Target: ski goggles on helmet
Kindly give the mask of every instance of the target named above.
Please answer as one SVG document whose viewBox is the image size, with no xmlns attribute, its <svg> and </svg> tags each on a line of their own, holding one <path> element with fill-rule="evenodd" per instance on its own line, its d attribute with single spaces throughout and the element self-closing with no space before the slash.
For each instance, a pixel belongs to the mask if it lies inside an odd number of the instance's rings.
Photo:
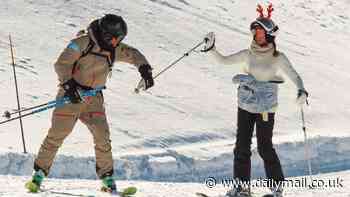
<svg viewBox="0 0 350 197">
<path fill-rule="evenodd" d="M 106 41 L 110 40 L 109 41 L 113 39 L 113 38 L 118 39 L 121 41 L 125 38 L 125 34 L 123 33 L 113 33 L 113 34 L 108 31 L 105 31 L 103 28 L 102 30 L 102 35 L 104 40 Z"/>
<path fill-rule="evenodd" d="M 126 37 L 123 35 L 116 36 L 108 32 L 103 32 L 102 35 L 104 41 L 109 42 L 113 40 L 114 39 L 121 41 Z"/>
<path fill-rule="evenodd" d="M 266 32 L 266 34 L 273 36 L 276 36 L 279 29 L 280 28 L 276 25 L 274 23 L 271 19 L 262 17 L 259 18 L 255 20 L 255 21 L 251 23 L 250 29 L 253 34 L 257 33 L 256 32 L 256 28 L 259 27 L 263 28 Z"/>
</svg>

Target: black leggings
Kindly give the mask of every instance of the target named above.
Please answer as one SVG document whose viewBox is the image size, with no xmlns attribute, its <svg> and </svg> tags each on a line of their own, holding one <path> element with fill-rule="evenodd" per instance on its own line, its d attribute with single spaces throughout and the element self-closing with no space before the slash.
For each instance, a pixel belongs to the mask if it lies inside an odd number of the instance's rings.
<svg viewBox="0 0 350 197">
<path fill-rule="evenodd" d="M 237 124 L 236 145 L 234 149 L 234 178 L 238 179 L 241 181 L 250 181 L 251 175 L 251 149 L 252 137 L 254 129 L 254 125 L 256 124 L 256 133 L 258 149 L 259 154 L 262 158 L 264 162 L 265 173 L 267 178 L 278 182 L 284 180 L 284 177 L 279 159 L 273 147 L 272 140 L 273 131 L 274 123 L 274 117 L 275 113 L 268 113 L 268 121 L 263 121 L 262 114 L 256 113 L 251 113 L 240 108 L 238 108 L 238 120 Z"/>
</svg>

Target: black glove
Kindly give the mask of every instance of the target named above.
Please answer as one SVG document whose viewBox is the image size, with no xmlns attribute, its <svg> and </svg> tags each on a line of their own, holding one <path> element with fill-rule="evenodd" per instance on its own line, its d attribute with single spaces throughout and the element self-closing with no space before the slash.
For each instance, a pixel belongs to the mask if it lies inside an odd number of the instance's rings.
<svg viewBox="0 0 350 197">
<path fill-rule="evenodd" d="M 299 89 L 298 92 L 298 97 L 297 95 L 298 98 L 304 94 L 305 94 L 308 99 L 309 93 L 304 89 Z"/>
<path fill-rule="evenodd" d="M 72 103 L 80 103 L 82 100 L 78 91 L 80 88 L 80 84 L 77 82 L 73 79 L 73 78 L 69 80 L 62 84 L 62 86 L 65 91 L 65 92 L 64 96 L 68 96 L 71 102 Z"/>
<path fill-rule="evenodd" d="M 300 105 L 302 105 L 306 103 L 307 105 L 309 104 L 307 99 L 309 95 L 309 93 L 304 89 L 300 89 L 298 90 L 297 99 L 297 103 Z"/>
<path fill-rule="evenodd" d="M 201 52 L 207 52 L 211 50 L 215 47 L 215 36 L 214 32 L 211 32 L 207 34 L 204 39 L 205 44 L 203 50 L 202 48 Z"/>
<path fill-rule="evenodd" d="M 138 69 L 141 75 L 141 76 L 145 82 L 145 90 L 153 86 L 154 84 L 154 82 L 152 74 L 152 69 L 150 65 L 148 64 L 144 64 L 140 66 L 139 69 Z"/>
</svg>

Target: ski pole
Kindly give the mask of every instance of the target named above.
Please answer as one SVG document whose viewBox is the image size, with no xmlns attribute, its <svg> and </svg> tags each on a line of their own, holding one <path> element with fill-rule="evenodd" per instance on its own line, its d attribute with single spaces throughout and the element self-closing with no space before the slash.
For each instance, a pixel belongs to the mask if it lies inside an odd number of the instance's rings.
<svg viewBox="0 0 350 197">
<path fill-rule="evenodd" d="M 12 68 L 13 67 L 14 78 L 16 94 L 17 104 L 17 109 L 19 110 L 21 109 L 19 97 L 19 92 L 17 80 L 15 64 L 13 46 L 12 42 L 11 35 L 9 35 L 9 39 L 11 52 Z M 21 118 L 19 118 L 20 127 L 21 131 L 22 139 L 23 149 L 24 153 L 27 153 L 26 148 L 24 134 L 23 122 Z M 19 112 L 19 117 L 21 116 L 21 112 Z"/>
<path fill-rule="evenodd" d="M 9 119 L 4 121 L 0 122 L 0 125 L 14 120 L 20 119 L 27 116 L 31 115 L 47 110 L 55 107 L 58 106 L 58 102 L 57 104 L 50 105 L 44 106 L 46 107 L 40 108 L 38 109 L 28 113 L 19 115 L 19 116 L 12 118 Z"/>
<path fill-rule="evenodd" d="M 199 43 L 194 47 L 185 53 L 184 55 L 173 62 L 168 66 L 166 67 L 153 77 L 153 79 L 155 79 L 161 75 L 163 73 L 172 67 L 184 58 L 188 56 L 192 52 L 200 46 L 205 43 L 205 40 L 203 40 L 203 41 Z M 138 86 L 134 89 L 135 93 L 139 93 L 140 87 L 143 80 L 144 79 L 141 79 L 138 84 Z"/>
<path fill-rule="evenodd" d="M 6 118 L 10 119 L 12 115 L 23 112 L 31 110 L 42 107 L 48 105 L 53 104 L 58 101 L 56 100 L 52 101 L 46 103 L 31 107 L 27 108 L 17 111 L 10 113 L 12 112 L 6 111 L 5 111 L 2 117 L 6 117 Z M 105 89 L 105 87 L 102 88 Z M 101 90 L 103 89 L 98 89 Z"/>
<path fill-rule="evenodd" d="M 30 112 L 13 118 L 0 122 L 0 125 L 5 123 L 25 117 L 31 115 L 42 112 L 55 107 L 59 107 L 65 104 L 71 103 L 69 97 L 63 97 L 47 103 L 48 104 L 43 107 Z M 101 87 L 97 87 L 96 89 L 80 92 L 80 95 L 82 98 L 90 96 L 96 96 L 97 93 L 103 89 L 105 89 L 105 87 L 103 86 Z"/>
<path fill-rule="evenodd" d="M 20 111 L 16 111 L 11 113 L 10 111 L 5 111 L 3 115 L 3 117 L 8 118 L 8 119 L 12 117 L 11 116 L 15 114 L 20 113 L 31 110 L 41 107 L 45 106 L 50 104 L 52 102 L 49 102 L 47 103 L 35 106 L 29 108 L 21 109 Z"/>
<path fill-rule="evenodd" d="M 308 164 L 308 168 L 309 176 L 312 182 L 313 179 L 312 176 L 312 167 L 310 153 L 310 149 L 309 144 L 307 138 L 306 128 L 305 123 L 305 118 L 304 114 L 303 107 L 301 107 L 301 111 L 302 127 L 304 135 L 305 152 L 305 156 Z"/>
</svg>

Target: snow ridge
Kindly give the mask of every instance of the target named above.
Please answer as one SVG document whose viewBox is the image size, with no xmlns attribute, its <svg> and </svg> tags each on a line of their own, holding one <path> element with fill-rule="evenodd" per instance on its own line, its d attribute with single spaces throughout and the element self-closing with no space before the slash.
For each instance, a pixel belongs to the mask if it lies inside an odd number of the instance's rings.
<svg viewBox="0 0 350 197">
<path fill-rule="evenodd" d="M 139 180 L 160 181 L 183 182 L 201 182 L 208 177 L 215 177 L 219 178 L 226 177 L 230 177 L 232 172 L 232 154 L 224 153 L 214 157 L 206 159 L 187 156 L 176 151 L 176 150 L 167 149 L 163 152 L 144 155 L 128 155 L 115 158 L 115 173 L 118 179 L 123 180 Z M 317 137 L 310 140 L 311 153 L 313 173 L 321 173 L 345 170 L 350 168 L 350 153 L 349 148 L 350 137 L 343 138 L 335 137 Z M 57 178 L 73 178 L 96 179 L 94 157 L 83 157 L 62 155 L 58 155 L 52 168 L 50 177 Z M 289 142 L 275 146 L 280 157 L 286 176 L 295 176 L 307 174 L 307 170 L 304 154 L 304 142 Z M 29 175 L 31 174 L 34 157 L 33 153 L 28 155 L 10 152 L 1 154 L 0 174 L 23 175 Z M 255 147 L 252 152 L 252 171 L 255 178 L 264 176 L 263 165 Z"/>
</svg>

